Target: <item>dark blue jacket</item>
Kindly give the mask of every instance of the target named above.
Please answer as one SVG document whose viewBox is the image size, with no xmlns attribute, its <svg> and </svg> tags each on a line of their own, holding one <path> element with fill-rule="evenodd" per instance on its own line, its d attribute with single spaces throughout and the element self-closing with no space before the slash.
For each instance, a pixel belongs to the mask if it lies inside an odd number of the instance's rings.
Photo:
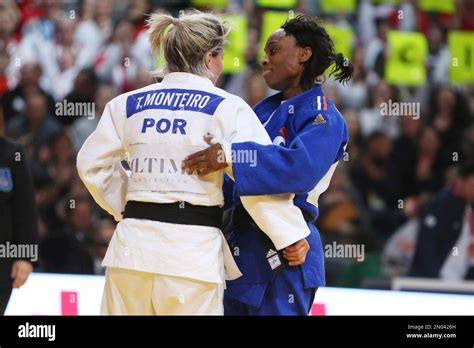
<svg viewBox="0 0 474 348">
<path fill-rule="evenodd" d="M 450 189 L 444 189 L 439 192 L 434 201 L 426 210 L 422 216 L 417 241 L 417 245 L 410 273 L 410 275 L 420 277 L 438 277 L 441 269 L 448 256 L 458 239 L 461 233 L 466 205 L 466 202 L 452 193 Z"/>
</svg>

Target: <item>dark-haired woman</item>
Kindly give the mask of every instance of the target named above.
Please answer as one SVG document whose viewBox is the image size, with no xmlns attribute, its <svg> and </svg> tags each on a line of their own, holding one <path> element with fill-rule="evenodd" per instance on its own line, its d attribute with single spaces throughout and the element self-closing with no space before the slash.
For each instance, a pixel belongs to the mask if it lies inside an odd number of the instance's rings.
<svg viewBox="0 0 474 348">
<path fill-rule="evenodd" d="M 264 146 L 251 142 L 229 144 L 219 139 L 208 139 L 212 146 L 188 157 L 184 164 L 187 169 L 205 175 L 230 164 L 234 176 L 233 199 L 232 222 L 228 238 L 238 264 L 244 275 L 239 279 L 227 283 L 224 302 L 226 315 L 307 315 L 311 308 L 317 288 L 325 284 L 323 250 L 319 234 L 313 223 L 318 215 L 318 198 L 327 188 L 338 161 L 342 158 L 347 142 L 347 128 L 342 116 L 331 101 L 324 96 L 321 87 L 326 69 L 334 62 L 335 67 L 332 73 L 339 82 L 348 81 L 352 74 L 352 64 L 340 54 L 335 53 L 332 41 L 324 29 L 311 17 L 299 16 L 289 20 L 268 38 L 265 48 L 266 55 L 262 62 L 264 78 L 269 87 L 281 92 L 260 102 L 254 109 L 275 144 Z M 311 231 L 308 237 L 279 252 L 256 226 L 238 202 L 238 197 L 250 195 L 279 194 L 294 192 L 294 203 L 301 209 Z M 256 153 L 256 162 L 243 161 L 238 154 L 250 154 Z M 218 156 L 221 146 L 226 154 L 226 163 L 219 162 Z"/>
</svg>

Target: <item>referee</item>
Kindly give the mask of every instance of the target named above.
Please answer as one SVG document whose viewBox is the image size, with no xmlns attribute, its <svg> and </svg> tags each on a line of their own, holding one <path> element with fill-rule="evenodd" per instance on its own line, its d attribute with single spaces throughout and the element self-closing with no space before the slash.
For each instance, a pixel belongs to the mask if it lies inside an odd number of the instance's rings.
<svg viewBox="0 0 474 348">
<path fill-rule="evenodd" d="M 0 110 L 0 247 L 2 251 L 0 255 L 0 315 L 4 314 L 9 299 L 13 288 L 18 288 L 24 284 L 32 270 L 31 258 L 36 258 L 38 254 L 36 249 L 36 255 L 20 255 L 11 253 L 13 249 L 20 250 L 22 245 L 33 245 L 37 249 L 37 217 L 32 180 L 29 168 L 26 162 L 26 155 L 21 145 L 5 138 L 4 133 L 4 125 L 3 114 Z M 26 258 L 17 258 L 17 256 Z"/>
</svg>

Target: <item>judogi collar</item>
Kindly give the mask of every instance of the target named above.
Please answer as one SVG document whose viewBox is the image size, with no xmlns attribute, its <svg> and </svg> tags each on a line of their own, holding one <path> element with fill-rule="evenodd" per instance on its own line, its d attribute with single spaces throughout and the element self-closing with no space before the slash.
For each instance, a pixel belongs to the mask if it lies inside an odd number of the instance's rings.
<svg viewBox="0 0 474 348">
<path fill-rule="evenodd" d="M 262 123 L 265 123 L 272 113 L 274 111 L 279 107 L 285 105 L 291 104 L 296 105 L 300 105 L 305 103 L 309 101 L 315 102 L 317 96 L 322 96 L 323 94 L 321 85 L 317 83 L 314 87 L 287 100 L 282 103 L 283 99 L 283 94 L 284 93 L 280 92 L 267 98 L 263 100 L 254 107 L 254 110 L 259 117 Z M 266 118 L 261 118 L 261 115 L 266 115 Z"/>
<path fill-rule="evenodd" d="M 162 81 L 164 83 L 184 83 L 196 86 L 199 86 L 200 89 L 205 89 L 205 87 L 215 87 L 211 80 L 205 77 L 199 76 L 194 74 L 182 72 L 173 72 L 165 75 Z"/>
</svg>

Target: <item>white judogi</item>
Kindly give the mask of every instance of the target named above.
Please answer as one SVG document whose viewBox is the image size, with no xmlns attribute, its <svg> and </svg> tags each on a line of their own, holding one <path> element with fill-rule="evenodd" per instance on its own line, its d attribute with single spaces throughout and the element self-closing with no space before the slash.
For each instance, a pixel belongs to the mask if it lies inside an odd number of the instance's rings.
<svg viewBox="0 0 474 348">
<path fill-rule="evenodd" d="M 162 203 L 187 202 L 196 205 L 212 206 L 223 205 L 223 170 L 201 178 L 181 171 L 182 160 L 188 155 L 208 147 L 202 138 L 207 132 L 230 143 L 252 141 L 263 144 L 271 144 L 270 138 L 252 110 L 243 100 L 215 87 L 209 79 L 186 73 L 172 73 L 165 76 L 162 82 L 120 95 L 108 103 L 96 129 L 86 141 L 78 154 L 77 165 L 80 176 L 97 203 L 119 222 L 102 265 L 115 269 L 123 269 L 169 276 L 175 281 L 181 277 L 183 281 L 196 280 L 218 287 L 218 299 L 222 305 L 222 292 L 225 279 L 235 279 L 241 275 L 221 231 L 217 228 L 201 226 L 174 224 L 135 219 L 122 219 L 122 214 L 127 200 Z M 242 197 L 242 203 L 257 224 L 272 240 L 277 248 L 281 249 L 307 236 L 309 231 L 301 212 L 292 202 L 293 194 L 274 196 L 252 196 Z M 114 310 L 110 292 L 106 289 L 104 299 L 109 304 L 104 311 L 108 313 L 123 313 L 123 309 Z M 126 172 L 119 162 L 126 157 L 132 172 Z M 175 309 L 164 313 L 155 308 L 155 314 L 176 314 Z M 139 296 L 160 296 L 152 292 L 144 293 Z M 183 306 L 197 307 L 184 300 Z M 191 310 L 187 314 L 204 312 Z M 153 303 L 159 303 L 161 299 L 154 299 Z M 128 307 L 127 313 L 135 312 Z M 257 159 L 255 170 L 259 170 Z"/>
</svg>

